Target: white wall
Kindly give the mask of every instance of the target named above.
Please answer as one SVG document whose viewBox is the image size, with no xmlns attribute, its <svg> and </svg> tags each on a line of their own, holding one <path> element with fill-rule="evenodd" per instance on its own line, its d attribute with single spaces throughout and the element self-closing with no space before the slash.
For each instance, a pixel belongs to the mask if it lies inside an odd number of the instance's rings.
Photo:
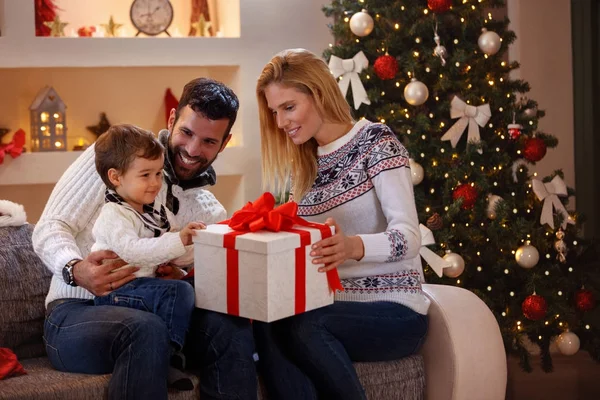
<svg viewBox="0 0 600 400">
<path fill-rule="evenodd" d="M 510 28 L 517 34 L 517 41 L 509 50 L 509 59 L 521 62 L 521 68 L 515 71 L 513 76 L 528 81 L 532 88 L 528 96 L 538 101 L 540 109 L 546 110 L 546 116 L 540 120 L 539 129 L 556 136 L 559 141 L 558 147 L 549 151 L 543 160 L 539 162 L 533 170 L 543 177 L 558 169 L 562 169 L 565 175 L 565 181 L 568 186 L 575 188 L 574 146 L 573 95 L 571 28 L 571 19 L 570 0 L 507 0 L 508 14 L 511 23 Z M 575 204 L 571 202 L 568 208 L 574 208 Z"/>
</svg>

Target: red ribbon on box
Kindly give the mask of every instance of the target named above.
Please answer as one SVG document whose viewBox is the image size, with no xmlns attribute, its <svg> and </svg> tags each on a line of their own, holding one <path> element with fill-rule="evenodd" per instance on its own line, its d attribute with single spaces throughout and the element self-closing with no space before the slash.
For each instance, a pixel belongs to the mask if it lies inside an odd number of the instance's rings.
<svg viewBox="0 0 600 400">
<path fill-rule="evenodd" d="M 305 247 L 311 244 L 310 232 L 291 228 L 296 224 L 321 230 L 321 239 L 329 238 L 332 234 L 329 226 L 322 224 L 309 222 L 297 216 L 298 205 L 294 202 L 289 202 L 275 208 L 275 200 L 272 194 L 267 192 L 253 202 L 248 202 L 242 209 L 235 212 L 229 220 L 224 221 L 220 223 L 229 225 L 234 231 L 224 235 L 223 247 L 227 249 L 227 312 L 231 315 L 239 315 L 239 252 L 235 248 L 236 237 L 251 232 L 266 230 L 277 232 L 283 231 L 297 233 L 300 237 L 300 247 L 295 250 L 296 271 L 295 282 L 295 310 L 296 314 L 304 312 L 306 307 L 306 259 Z M 326 272 L 329 286 L 332 291 L 337 290 L 344 291 L 336 268 Z"/>
</svg>

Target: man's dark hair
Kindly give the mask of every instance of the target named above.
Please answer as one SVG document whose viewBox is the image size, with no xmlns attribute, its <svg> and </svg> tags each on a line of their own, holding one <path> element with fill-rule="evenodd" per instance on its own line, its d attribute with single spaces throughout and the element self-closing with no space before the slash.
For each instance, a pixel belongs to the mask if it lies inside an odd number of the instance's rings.
<svg viewBox="0 0 600 400">
<path fill-rule="evenodd" d="M 176 111 L 174 124 L 177 122 L 181 110 L 188 105 L 196 112 L 211 120 L 217 120 L 227 118 L 229 123 L 223 139 L 228 135 L 236 119 L 239 106 L 239 100 L 233 91 L 228 87 L 222 83 L 209 78 L 198 78 L 189 82 L 185 86 Z"/>
<path fill-rule="evenodd" d="M 127 171 L 137 156 L 138 157 L 154 160 L 164 154 L 164 147 L 152 133 L 133 125 L 125 124 L 111 126 L 106 133 L 102 134 L 95 143 L 95 163 L 97 171 L 108 188 L 115 189 L 114 185 L 110 181 L 108 177 L 108 171 L 113 168 L 123 174 Z"/>
</svg>

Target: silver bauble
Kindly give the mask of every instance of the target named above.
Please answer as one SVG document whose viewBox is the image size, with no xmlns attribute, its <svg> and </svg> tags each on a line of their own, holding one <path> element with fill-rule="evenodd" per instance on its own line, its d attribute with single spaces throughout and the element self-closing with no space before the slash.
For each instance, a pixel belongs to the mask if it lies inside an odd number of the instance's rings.
<svg viewBox="0 0 600 400">
<path fill-rule="evenodd" d="M 356 36 L 363 37 L 369 35 L 373 30 L 374 26 L 374 22 L 373 18 L 369 15 L 367 11 L 363 9 L 362 11 L 356 13 L 351 17 L 349 23 L 350 29 Z"/>
<path fill-rule="evenodd" d="M 569 331 L 565 331 L 558 336 L 556 343 L 559 350 L 562 354 L 567 356 L 575 354 L 579 350 L 580 346 L 580 340 L 578 336 L 574 333 Z"/>
<path fill-rule="evenodd" d="M 446 261 L 450 262 L 451 266 L 443 268 L 443 275 L 444 275 L 450 278 L 455 278 L 459 276 L 463 273 L 465 267 L 465 263 L 463 258 L 459 254 L 451 252 L 452 251 L 447 251 L 443 258 Z"/>
<path fill-rule="evenodd" d="M 406 101 L 411 105 L 416 106 L 421 105 L 427 101 L 429 93 L 427 86 L 423 83 L 419 81 L 415 78 L 412 78 L 410 83 L 404 88 L 404 96 Z"/>
<path fill-rule="evenodd" d="M 486 214 L 488 218 L 492 220 L 496 219 L 497 215 L 495 209 L 499 201 L 503 201 L 503 198 L 497 195 L 491 194 L 488 197 L 488 205 L 486 210 Z"/>
<path fill-rule="evenodd" d="M 515 254 L 515 258 L 518 264 L 525 269 L 529 269 L 534 267 L 538 263 L 539 259 L 539 252 L 533 245 L 527 244 L 518 248 Z"/>
<path fill-rule="evenodd" d="M 527 118 L 534 118 L 537 114 L 537 110 L 534 108 L 528 108 L 524 110 L 523 113 Z"/>
<path fill-rule="evenodd" d="M 424 170 L 422 166 L 413 159 L 409 157 L 409 163 L 411 171 L 411 175 L 412 183 L 413 185 L 417 185 L 421 183 L 424 177 Z"/>
<path fill-rule="evenodd" d="M 484 27 L 481 34 L 478 39 L 478 45 L 481 50 L 486 54 L 490 56 L 496 54 L 499 50 L 501 46 L 501 40 L 500 36 L 496 33 L 492 31 L 488 31 Z"/>
</svg>

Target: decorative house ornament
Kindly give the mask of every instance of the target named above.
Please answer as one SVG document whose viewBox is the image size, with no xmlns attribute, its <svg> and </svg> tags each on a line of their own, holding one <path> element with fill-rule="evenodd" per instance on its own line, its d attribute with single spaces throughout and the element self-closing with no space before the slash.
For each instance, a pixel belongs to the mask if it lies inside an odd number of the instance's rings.
<svg viewBox="0 0 600 400">
<path fill-rule="evenodd" d="M 38 94 L 30 106 L 31 142 L 32 151 L 67 151 L 67 145 L 66 106 L 52 86 L 45 86 Z"/>
</svg>

